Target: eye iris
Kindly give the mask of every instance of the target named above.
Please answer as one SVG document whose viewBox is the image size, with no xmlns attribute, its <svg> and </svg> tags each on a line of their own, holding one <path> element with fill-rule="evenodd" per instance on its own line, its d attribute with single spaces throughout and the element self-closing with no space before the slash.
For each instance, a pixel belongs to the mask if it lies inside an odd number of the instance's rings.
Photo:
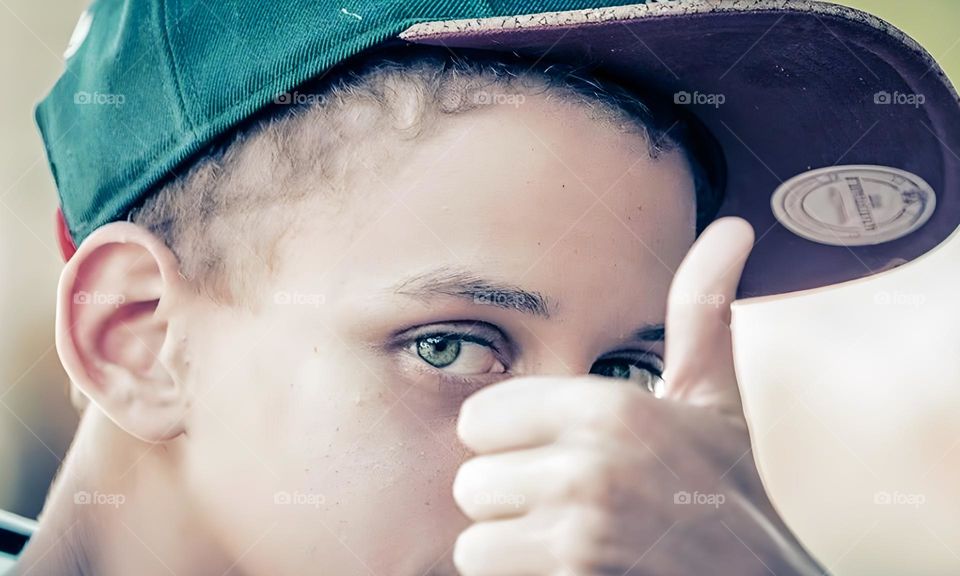
<svg viewBox="0 0 960 576">
<path fill-rule="evenodd" d="M 461 344 L 460 340 L 441 336 L 432 336 L 428 337 L 417 339 L 417 351 L 419 356 L 434 367 L 441 368 L 448 366 L 454 362 L 458 357 L 460 353 Z"/>
<path fill-rule="evenodd" d="M 628 379 L 630 376 L 630 366 L 628 363 L 621 361 L 608 361 L 598 363 L 594 370 L 592 370 L 593 373 L 607 377 L 615 378 Z"/>
</svg>

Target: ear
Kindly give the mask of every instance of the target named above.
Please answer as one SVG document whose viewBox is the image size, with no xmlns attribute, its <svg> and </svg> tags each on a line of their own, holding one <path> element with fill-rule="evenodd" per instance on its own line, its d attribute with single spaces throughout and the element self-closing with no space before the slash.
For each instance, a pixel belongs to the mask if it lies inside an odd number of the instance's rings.
<svg viewBox="0 0 960 576">
<path fill-rule="evenodd" d="M 182 361 L 185 338 L 174 333 L 169 313 L 188 288 L 180 275 L 176 257 L 162 241 L 145 229 L 128 222 L 114 222 L 99 228 L 87 238 L 67 263 L 60 277 L 56 323 L 56 344 L 59 356 L 70 379 L 102 412 L 128 433 L 147 442 L 162 442 L 185 432 L 185 417 L 190 404 L 189 395 L 179 378 L 186 364 Z"/>
</svg>

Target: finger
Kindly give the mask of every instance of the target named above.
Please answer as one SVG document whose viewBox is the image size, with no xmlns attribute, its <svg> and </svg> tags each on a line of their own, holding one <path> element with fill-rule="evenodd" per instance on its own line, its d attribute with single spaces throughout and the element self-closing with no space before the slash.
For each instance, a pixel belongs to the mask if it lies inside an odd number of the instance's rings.
<svg viewBox="0 0 960 576">
<path fill-rule="evenodd" d="M 546 448 L 531 449 L 476 457 L 464 463 L 458 471 L 453 486 L 454 498 L 461 510 L 474 521 L 486 521 L 519 516 L 527 513 L 535 505 L 544 482 L 544 468 L 549 456 Z"/>
<path fill-rule="evenodd" d="M 458 434 L 463 444 L 476 453 L 483 454 L 538 447 L 554 442 L 562 435 L 582 423 L 594 413 L 616 404 L 616 396 L 622 392 L 616 384 L 624 385 L 622 381 L 613 381 L 595 376 L 562 377 L 548 376 L 526 376 L 507 380 L 480 390 L 465 401 L 461 407 L 458 422 Z"/>
<path fill-rule="evenodd" d="M 530 515 L 517 518 L 477 523 L 464 530 L 457 539 L 454 551 L 454 562 L 461 576 L 509 576 L 557 573 L 557 560 L 549 548 L 548 531 L 543 527 L 537 527 L 538 520 Z"/>
<path fill-rule="evenodd" d="M 666 323 L 666 345 L 665 396 L 697 405 L 710 406 L 742 417 L 741 401 L 735 373 L 730 326 L 731 308 L 742 272 L 754 240 L 753 228 L 742 218 L 726 217 L 717 220 L 705 229 L 682 262 L 672 283 L 669 296 Z"/>
</svg>

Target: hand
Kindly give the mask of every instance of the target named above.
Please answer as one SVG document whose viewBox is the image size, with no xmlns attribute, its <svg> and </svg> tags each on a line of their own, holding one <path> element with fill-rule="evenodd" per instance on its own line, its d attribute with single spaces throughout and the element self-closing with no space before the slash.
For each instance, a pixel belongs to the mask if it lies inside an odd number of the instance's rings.
<svg viewBox="0 0 960 576">
<path fill-rule="evenodd" d="M 454 484 L 454 497 L 465 514 L 475 522 L 458 538 L 453 559 L 463 576 L 590 574 L 643 575 L 802 575 L 823 573 L 785 526 L 768 499 L 755 465 L 734 369 L 729 308 L 754 239 L 751 227 L 739 218 L 723 218 L 708 227 L 686 257 L 671 286 L 667 317 L 665 391 L 661 399 L 627 381 L 595 377 L 518 377 L 481 390 L 463 404 L 458 425 L 459 438 L 478 455 L 461 466 Z"/>
</svg>

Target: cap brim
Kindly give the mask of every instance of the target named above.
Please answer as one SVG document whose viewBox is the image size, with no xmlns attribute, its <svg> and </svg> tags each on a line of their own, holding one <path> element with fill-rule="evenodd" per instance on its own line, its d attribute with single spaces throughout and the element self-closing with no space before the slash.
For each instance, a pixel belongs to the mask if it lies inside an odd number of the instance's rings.
<svg viewBox="0 0 960 576">
<path fill-rule="evenodd" d="M 942 243 L 960 224 L 960 100 L 942 70 L 924 49 L 893 26 L 873 16 L 841 6 L 810 1 L 715 1 L 657 3 L 486 19 L 433 22 L 412 26 L 400 38 L 414 43 L 515 52 L 536 58 L 546 54 L 555 59 L 587 60 L 620 79 L 668 95 L 682 92 L 724 96 L 722 105 L 714 101 L 689 106 L 720 144 L 727 166 L 726 196 L 719 215 L 744 216 L 755 228 L 757 241 L 738 289 L 742 298 L 810 289 L 861 278 L 915 259 Z M 920 176 L 936 193 L 936 208 L 923 225 L 902 238 L 871 245 L 830 245 L 801 237 L 782 224 L 771 209 L 771 195 L 785 181 L 808 170 L 837 165 L 884 165 Z M 922 95 L 922 104 L 884 105 L 876 102 L 877 93 Z"/>
</svg>

